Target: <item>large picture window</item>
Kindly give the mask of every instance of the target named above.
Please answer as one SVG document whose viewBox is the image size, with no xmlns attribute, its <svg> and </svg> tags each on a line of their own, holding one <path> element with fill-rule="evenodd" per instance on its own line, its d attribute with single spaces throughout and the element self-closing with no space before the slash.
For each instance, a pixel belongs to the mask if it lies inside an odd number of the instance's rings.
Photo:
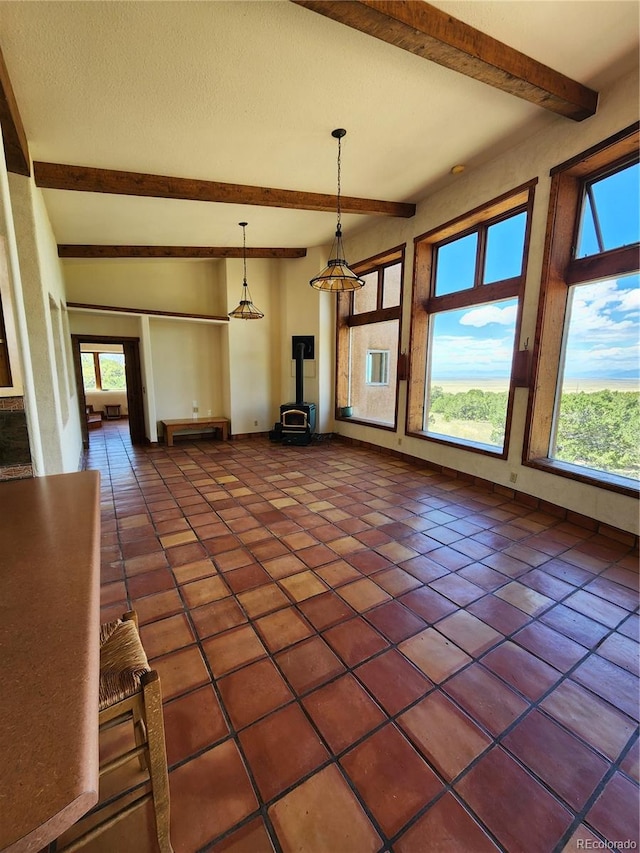
<svg viewBox="0 0 640 853">
<path fill-rule="evenodd" d="M 512 368 L 520 318 L 520 299 L 523 290 L 533 189 L 531 183 L 416 240 L 416 275 L 414 284 L 413 331 L 409 401 L 408 433 L 419 437 L 464 446 L 472 450 L 506 456 L 511 403 Z"/>
<path fill-rule="evenodd" d="M 569 293 L 561 376 L 558 386 L 557 401 L 549 456 L 558 461 L 636 480 L 640 480 L 640 399 L 638 375 L 640 354 L 639 349 L 638 297 L 640 293 L 640 278 L 636 274 L 572 287 Z"/>
<path fill-rule="evenodd" d="M 126 390 L 124 354 L 116 352 L 81 352 L 81 359 L 83 379 L 85 390 Z"/>
<path fill-rule="evenodd" d="M 395 429 L 397 416 L 397 380 L 404 248 L 400 247 L 355 265 L 354 269 L 365 281 L 364 287 L 349 294 L 341 294 L 338 303 L 336 407 L 336 415 L 339 419 L 347 406 L 350 411 L 350 419 L 380 428 Z"/>
<path fill-rule="evenodd" d="M 638 128 L 632 128 L 553 170 L 550 216 L 556 227 L 549 230 L 540 313 L 541 334 L 536 351 L 536 380 L 532 405 L 533 419 L 527 438 L 526 463 L 549 468 L 560 474 L 626 492 L 637 493 L 640 477 L 640 210 L 638 194 L 639 170 L 637 152 Z"/>
<path fill-rule="evenodd" d="M 486 303 L 477 308 L 440 312 L 433 315 L 431 329 L 425 431 L 434 437 L 461 439 L 502 451 L 504 445 L 514 340 L 518 305 L 516 298 L 499 302 Z"/>
</svg>

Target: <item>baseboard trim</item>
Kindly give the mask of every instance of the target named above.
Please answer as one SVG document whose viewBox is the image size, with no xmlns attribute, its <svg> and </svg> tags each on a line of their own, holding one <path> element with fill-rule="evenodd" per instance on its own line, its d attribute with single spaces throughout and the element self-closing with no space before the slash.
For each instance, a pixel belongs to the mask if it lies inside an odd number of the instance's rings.
<svg viewBox="0 0 640 853">
<path fill-rule="evenodd" d="M 425 468 L 468 483 L 486 488 L 490 492 L 495 493 L 535 510 L 549 514 L 565 521 L 626 545 L 638 552 L 639 548 L 640 538 L 633 533 L 616 528 L 587 516 L 520 491 L 512 489 L 482 478 L 444 466 L 398 451 L 368 442 L 335 433 L 334 439 L 354 447 L 359 447 L 404 461 L 417 467 Z"/>
</svg>

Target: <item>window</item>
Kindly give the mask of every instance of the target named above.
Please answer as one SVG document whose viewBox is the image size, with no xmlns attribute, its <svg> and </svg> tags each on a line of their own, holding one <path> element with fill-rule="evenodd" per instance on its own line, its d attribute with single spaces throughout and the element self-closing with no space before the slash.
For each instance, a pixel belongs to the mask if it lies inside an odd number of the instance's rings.
<svg viewBox="0 0 640 853">
<path fill-rule="evenodd" d="M 367 350 L 367 357 L 366 377 L 365 381 L 367 385 L 389 385 L 389 350 Z"/>
<path fill-rule="evenodd" d="M 397 413 L 397 369 L 400 334 L 401 299 L 404 247 L 400 247 L 352 266 L 365 281 L 365 286 L 349 294 L 341 294 L 338 303 L 336 409 L 338 418 L 342 407 L 351 407 L 352 413 L 351 419 L 381 428 L 395 429 Z"/>
<path fill-rule="evenodd" d="M 422 438 L 459 445 L 476 451 L 506 456 L 511 404 L 512 368 L 520 318 L 520 298 L 523 290 L 534 183 L 530 183 L 426 235 L 416 238 L 416 276 L 414 288 L 413 333 L 411 348 L 411 384 L 409 390 L 408 433 Z"/>
<path fill-rule="evenodd" d="M 553 170 L 550 220 L 553 224 L 546 249 L 539 323 L 541 334 L 535 355 L 537 376 L 533 396 L 533 416 L 526 440 L 525 463 L 626 493 L 637 493 L 640 477 L 640 212 L 638 189 L 640 174 L 637 151 L 638 131 L 634 126 Z"/>
<path fill-rule="evenodd" d="M 577 257 L 587 257 L 638 242 L 639 224 L 639 207 L 637 203 L 637 192 L 640 185 L 639 164 L 635 162 L 616 170 L 610 174 L 585 182 L 579 224 Z"/>
<path fill-rule="evenodd" d="M 431 326 L 429 383 L 427 390 L 427 422 L 424 427 L 429 435 L 470 441 L 490 448 L 502 450 L 504 444 L 511 369 L 518 303 L 516 298 L 500 302 L 486 303 L 478 308 L 439 312 L 433 315 Z"/>
<path fill-rule="evenodd" d="M 116 352 L 81 352 L 81 359 L 83 379 L 85 390 L 126 390 L 124 354 Z"/>
<path fill-rule="evenodd" d="M 572 287 L 569 292 L 561 375 L 559 382 L 549 457 L 558 461 L 636 480 L 640 480 L 640 436 L 639 349 L 638 297 L 640 293 L 640 277 L 635 274 Z"/>
</svg>

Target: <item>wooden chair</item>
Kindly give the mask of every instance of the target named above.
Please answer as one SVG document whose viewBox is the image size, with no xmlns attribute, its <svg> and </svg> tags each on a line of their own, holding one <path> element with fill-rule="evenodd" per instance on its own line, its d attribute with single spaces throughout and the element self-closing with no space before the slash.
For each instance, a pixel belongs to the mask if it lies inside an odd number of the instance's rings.
<svg viewBox="0 0 640 853">
<path fill-rule="evenodd" d="M 93 405 L 87 403 L 86 408 L 86 416 L 87 424 L 89 429 L 102 428 L 102 414 L 99 412 L 94 412 Z"/>
<path fill-rule="evenodd" d="M 128 720 L 132 721 L 136 747 L 100 765 L 100 778 L 137 757 L 141 768 L 148 770 L 152 791 L 144 793 L 67 845 L 57 849 L 59 853 L 71 853 L 121 820 L 145 802 L 153 800 L 158 845 L 161 853 L 173 853 L 169 833 L 170 814 L 168 778 L 160 681 L 158 673 L 150 668 L 139 636 L 136 612 L 130 611 L 120 619 L 102 625 L 100 632 L 100 669 L 99 724 L 101 732 Z M 88 815 L 95 815 L 104 805 L 99 803 Z"/>
</svg>

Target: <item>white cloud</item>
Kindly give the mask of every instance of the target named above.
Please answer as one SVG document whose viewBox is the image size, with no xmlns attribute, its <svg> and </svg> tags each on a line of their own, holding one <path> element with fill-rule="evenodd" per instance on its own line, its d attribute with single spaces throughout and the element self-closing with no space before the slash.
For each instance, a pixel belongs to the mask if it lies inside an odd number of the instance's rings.
<svg viewBox="0 0 640 853">
<path fill-rule="evenodd" d="M 628 288 L 619 288 L 616 280 L 599 282 L 575 288 L 571 309 L 571 329 L 572 339 L 593 342 L 611 343 L 611 339 L 615 336 L 616 343 L 637 340 L 639 319 L 640 289 L 636 287 Z"/>
<path fill-rule="evenodd" d="M 623 373 L 627 375 L 638 374 L 639 366 L 637 347 L 611 346 L 599 346 L 587 349 L 574 350 L 568 353 L 565 368 L 565 376 L 587 376 L 592 375 L 597 376 L 601 375 L 614 377 Z"/>
<path fill-rule="evenodd" d="M 621 296 L 620 305 L 618 310 L 627 311 L 636 310 L 640 309 L 640 288 L 634 288 L 634 289 L 621 292 Z"/>
<path fill-rule="evenodd" d="M 438 336 L 432 355 L 432 374 L 436 382 L 439 377 L 461 376 L 465 377 L 482 376 L 499 376 L 508 375 L 511 366 L 513 342 L 513 337 L 485 339 L 457 336 L 443 336 Z"/>
<path fill-rule="evenodd" d="M 473 309 L 462 315 L 459 321 L 461 325 L 467 326 L 471 326 L 479 328 L 494 323 L 507 326 L 515 323 L 517 312 L 517 305 L 512 305 L 502 308 L 495 305 L 486 305 Z"/>
</svg>

